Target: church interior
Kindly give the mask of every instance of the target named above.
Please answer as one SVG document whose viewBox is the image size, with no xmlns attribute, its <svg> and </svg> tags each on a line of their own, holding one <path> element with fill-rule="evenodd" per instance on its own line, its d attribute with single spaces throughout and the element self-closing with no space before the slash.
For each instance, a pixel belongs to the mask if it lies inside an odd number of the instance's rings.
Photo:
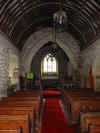
<svg viewBox="0 0 100 133">
<path fill-rule="evenodd" d="M 100 133 L 100 0 L 0 0 L 0 133 Z"/>
</svg>

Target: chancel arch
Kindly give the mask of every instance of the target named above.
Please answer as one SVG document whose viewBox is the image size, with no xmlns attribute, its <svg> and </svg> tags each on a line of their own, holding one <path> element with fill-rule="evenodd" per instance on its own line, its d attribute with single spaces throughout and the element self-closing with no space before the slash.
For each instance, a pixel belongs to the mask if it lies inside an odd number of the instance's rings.
<svg viewBox="0 0 100 133">
<path fill-rule="evenodd" d="M 52 38 L 52 29 L 48 28 L 46 28 L 44 29 L 39 31 L 33 34 L 26 42 L 23 48 L 22 54 L 22 58 L 23 64 L 25 68 L 25 71 L 30 71 L 31 67 L 31 63 L 33 58 L 40 48 L 41 48 L 49 41 L 53 41 Z M 57 35 L 57 39 L 56 41 L 59 47 L 65 52 L 68 57 L 70 61 L 73 66 L 74 69 L 77 69 L 78 63 L 78 59 L 80 50 L 78 44 L 78 42 L 69 34 L 62 33 L 58 33 Z"/>
</svg>

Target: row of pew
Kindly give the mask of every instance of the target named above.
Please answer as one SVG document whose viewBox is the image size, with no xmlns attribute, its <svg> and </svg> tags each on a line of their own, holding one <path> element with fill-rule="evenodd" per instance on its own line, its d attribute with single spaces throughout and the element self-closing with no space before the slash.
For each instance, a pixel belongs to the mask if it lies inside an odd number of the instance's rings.
<svg viewBox="0 0 100 133">
<path fill-rule="evenodd" d="M 39 119 L 39 114 L 40 98 L 40 91 L 35 91 L 32 90 L 28 91 L 19 91 L 14 94 L 12 94 L 5 98 L 2 98 L 1 102 L 0 100 L 0 133 L 2 132 L 3 133 L 33 133 L 38 129 Z"/>
<path fill-rule="evenodd" d="M 21 132 L 20 128 L 15 128 L 17 129 L 0 129 L 0 133 L 21 133 Z"/>
<path fill-rule="evenodd" d="M 93 91 L 91 91 L 87 89 L 87 91 L 83 89 L 64 89 L 63 92 L 65 108 L 67 111 L 69 118 L 69 119 L 72 124 L 75 123 L 73 124 L 78 124 L 80 127 L 80 132 L 83 133 L 100 133 L 100 94 L 99 92 L 97 93 Z"/>
</svg>

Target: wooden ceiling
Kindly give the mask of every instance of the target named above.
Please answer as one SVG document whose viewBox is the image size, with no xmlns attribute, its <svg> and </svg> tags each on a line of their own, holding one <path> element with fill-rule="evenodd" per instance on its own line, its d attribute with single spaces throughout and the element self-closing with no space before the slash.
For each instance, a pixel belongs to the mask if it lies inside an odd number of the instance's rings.
<svg viewBox="0 0 100 133">
<path fill-rule="evenodd" d="M 59 6 L 60 2 L 59 0 L 0 0 L 0 28 L 2 32 L 4 32 L 7 37 L 13 42 L 13 44 L 21 50 L 26 40 L 29 36 L 40 28 L 49 27 L 47 26 L 52 26 L 52 19 L 53 13 L 54 13 L 59 10 Z M 66 12 L 68 16 L 68 22 L 67 26 L 68 26 L 67 30 L 77 39 L 80 41 L 80 49 L 82 50 L 88 47 L 89 46 L 100 37 L 100 0 L 62 0 L 63 8 Z"/>
</svg>

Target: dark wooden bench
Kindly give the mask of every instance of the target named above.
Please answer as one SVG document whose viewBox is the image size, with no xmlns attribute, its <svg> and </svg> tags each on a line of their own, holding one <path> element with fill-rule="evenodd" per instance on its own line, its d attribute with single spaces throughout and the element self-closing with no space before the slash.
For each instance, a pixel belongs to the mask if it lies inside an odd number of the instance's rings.
<svg viewBox="0 0 100 133">
<path fill-rule="evenodd" d="M 14 96 L 16 97 L 7 97 L 2 99 L 2 101 L 11 100 L 38 100 L 40 98 L 38 97 L 29 96 L 27 97 L 20 97 L 22 96 L 18 97 Z"/>
<path fill-rule="evenodd" d="M 0 127 L 0 133 L 21 133 L 21 128 L 17 128 L 13 129 L 14 128 L 9 129 L 11 128 L 5 129 L 7 128 L 1 129 Z"/>
<path fill-rule="evenodd" d="M 40 96 L 40 91 L 17 91 L 16 93 L 8 95 L 11 97 L 16 96 L 31 96 L 36 97 Z"/>
<path fill-rule="evenodd" d="M 39 121 L 39 103 L 36 101 L 3 101 L 5 102 L 0 102 L 0 106 L 3 107 L 25 107 L 29 108 L 30 107 L 34 107 L 34 119 L 37 121 Z"/>
<path fill-rule="evenodd" d="M 34 110 L 37 112 L 38 112 L 39 104 L 40 103 L 36 100 L 32 101 L 34 100 L 29 101 L 31 100 L 27 101 L 29 100 L 22 100 L 24 101 L 20 100 L 22 101 L 18 100 L 8 100 L 6 101 L 0 101 L 0 106 L 6 106 L 7 105 L 12 106 L 16 105 L 14 106 L 30 106 L 28 107 L 33 106 L 34 106 Z"/>
<path fill-rule="evenodd" d="M 84 128 L 83 128 L 85 123 L 84 122 L 85 119 L 90 118 L 96 117 L 100 117 L 100 112 L 89 112 L 85 113 L 81 112 L 80 115 L 80 128 L 82 132 L 84 132 Z"/>
<path fill-rule="evenodd" d="M 35 94 L 31 93 L 29 94 L 25 93 L 27 94 L 21 93 L 17 94 L 10 95 L 7 97 L 22 97 L 20 96 L 25 97 L 32 97 L 30 96 L 37 97 L 41 95 L 39 94 L 37 94 L 33 93 Z"/>
<path fill-rule="evenodd" d="M 33 131 L 36 125 L 37 122 L 38 124 L 39 120 L 39 108 L 40 100 L 39 102 L 40 98 L 40 91 L 19 91 L 14 94 L 9 95 L 8 97 L 4 98 L 0 101 L 0 114 L 2 115 L 6 114 L 11 115 L 13 114 L 14 116 L 15 114 L 18 115 L 29 114 L 29 117 L 31 121 L 31 122 L 32 127 Z"/>
<path fill-rule="evenodd" d="M 64 96 L 67 100 L 71 102 L 71 101 L 76 100 L 100 100 L 100 95 L 97 96 L 97 95 L 92 92 L 93 93 L 83 92 L 70 92 L 72 93 L 68 92 L 63 92 Z"/>
<path fill-rule="evenodd" d="M 89 133 L 100 133 L 100 124 L 91 124 L 89 127 Z"/>
<path fill-rule="evenodd" d="M 88 91 L 83 91 L 82 89 L 82 92 L 80 88 L 80 90 L 73 89 L 69 89 L 71 90 L 66 91 L 68 90 L 63 90 L 63 93 L 65 97 L 71 98 L 80 98 L 78 99 L 82 98 L 87 98 L 85 97 L 89 98 L 100 99 L 100 93 L 95 93 L 94 91 L 90 91 L 86 90 Z M 76 99 L 76 100 L 77 100 L 77 99 Z"/>
<path fill-rule="evenodd" d="M 88 112 L 93 111 L 91 112 L 95 111 L 93 112 L 98 111 L 100 111 L 100 107 L 99 104 L 100 106 L 100 101 L 95 101 L 89 100 L 91 101 L 85 100 L 75 100 L 77 101 L 73 101 L 70 106 L 71 110 L 70 108 L 71 111 L 72 121 L 74 121 L 78 122 L 80 116 L 80 112 Z"/>
<path fill-rule="evenodd" d="M 13 103 L 17 105 L 17 104 L 22 105 L 30 105 L 28 106 L 33 105 L 34 105 L 35 110 L 38 110 L 39 102 L 39 100 L 37 99 L 32 100 L 34 99 L 29 100 L 31 99 L 23 99 L 25 100 L 21 99 L 23 100 L 17 99 L 10 100 L 6 99 L 1 101 L 0 100 L 0 105 L 5 104 L 13 104 Z"/>
<path fill-rule="evenodd" d="M 0 115 L 0 128 L 4 129 L 2 128 L 6 129 L 4 128 L 19 128 L 20 127 L 22 131 L 22 133 L 29 133 L 29 119 L 28 115 Z"/>
<path fill-rule="evenodd" d="M 92 117 L 88 117 L 84 118 L 81 124 L 81 131 L 82 133 L 90 131 L 89 130 L 89 126 L 93 124 L 100 124 L 100 116 L 90 116 Z"/>
<path fill-rule="evenodd" d="M 82 92 L 71 92 L 71 96 L 69 91 L 67 95 L 67 92 L 63 92 L 65 93 L 64 96 L 64 103 L 66 107 L 65 109 L 66 109 L 70 117 L 70 119 L 72 122 L 73 123 L 77 123 L 79 119 L 80 112 L 84 112 L 95 111 L 100 111 L 100 105 L 99 107 L 100 102 L 100 98 L 98 96 L 98 100 L 95 95 L 92 94 L 91 96 L 89 93 L 85 94 L 83 93 L 82 95 Z"/>
<path fill-rule="evenodd" d="M 29 125 L 31 133 L 33 133 L 33 132 L 35 129 L 35 124 L 34 115 L 32 110 L 15 110 L 14 108 L 12 109 L 9 110 L 9 109 L 0 110 L 0 115 L 27 115 L 28 113 L 29 117 Z"/>
</svg>

